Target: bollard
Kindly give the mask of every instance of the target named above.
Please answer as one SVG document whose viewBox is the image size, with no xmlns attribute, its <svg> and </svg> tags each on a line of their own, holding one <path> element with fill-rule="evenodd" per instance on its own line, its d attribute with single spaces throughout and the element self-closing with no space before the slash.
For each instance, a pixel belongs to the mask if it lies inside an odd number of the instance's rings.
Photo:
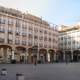
<svg viewBox="0 0 80 80">
<path fill-rule="evenodd" d="M 16 76 L 16 80 L 24 80 L 24 75 L 20 73 L 17 73 Z"/>
<path fill-rule="evenodd" d="M 7 80 L 7 72 L 6 68 L 2 68 L 1 73 L 1 79 L 0 80 Z"/>
</svg>

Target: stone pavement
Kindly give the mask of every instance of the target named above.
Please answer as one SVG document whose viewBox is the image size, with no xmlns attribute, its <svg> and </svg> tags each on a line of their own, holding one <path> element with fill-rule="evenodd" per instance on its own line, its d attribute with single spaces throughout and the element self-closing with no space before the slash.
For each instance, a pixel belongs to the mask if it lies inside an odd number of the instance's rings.
<svg viewBox="0 0 80 80">
<path fill-rule="evenodd" d="M 80 63 L 67 63 L 69 64 L 61 63 L 55 63 L 51 64 L 39 64 L 36 66 L 35 66 L 32 64 L 0 64 L 0 73 L 2 68 L 6 68 L 8 73 L 7 74 L 7 79 L 5 80 L 16 80 L 16 73 L 23 73 L 25 77 L 25 80 L 80 80 Z M 1 80 L 1 76 L 0 75 L 0 80 Z"/>
</svg>

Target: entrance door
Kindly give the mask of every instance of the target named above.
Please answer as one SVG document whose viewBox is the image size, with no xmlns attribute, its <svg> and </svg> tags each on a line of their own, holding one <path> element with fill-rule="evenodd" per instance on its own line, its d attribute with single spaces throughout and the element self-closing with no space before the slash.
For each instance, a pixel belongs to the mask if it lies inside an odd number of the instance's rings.
<svg viewBox="0 0 80 80">
<path fill-rule="evenodd" d="M 25 58 L 22 54 L 22 56 L 20 56 L 20 62 L 23 63 L 25 62 Z"/>
<path fill-rule="evenodd" d="M 73 55 L 73 61 L 76 62 L 78 61 L 77 56 L 78 55 Z"/>
<path fill-rule="evenodd" d="M 54 59 L 54 55 L 52 54 L 50 54 L 50 62 L 53 63 Z"/>
<path fill-rule="evenodd" d="M 40 59 L 41 63 L 44 63 L 44 56 L 42 55 L 41 54 Z"/>
</svg>

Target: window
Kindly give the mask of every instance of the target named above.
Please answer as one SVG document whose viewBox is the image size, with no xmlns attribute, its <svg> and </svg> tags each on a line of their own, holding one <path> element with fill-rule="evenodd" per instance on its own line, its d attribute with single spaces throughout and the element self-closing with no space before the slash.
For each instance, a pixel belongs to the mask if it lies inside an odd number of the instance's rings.
<svg viewBox="0 0 80 80">
<path fill-rule="evenodd" d="M 13 43 L 12 39 L 8 39 L 8 43 L 11 44 Z"/>
<path fill-rule="evenodd" d="M 26 45 L 26 41 L 22 41 L 22 45 Z"/>
<path fill-rule="evenodd" d="M 44 31 L 44 34 L 47 34 L 47 31 Z"/>
<path fill-rule="evenodd" d="M 36 28 L 34 28 L 34 32 L 37 33 L 38 31 L 38 29 Z"/>
<path fill-rule="evenodd" d="M 9 18 L 8 21 L 8 25 L 13 25 L 13 20 Z"/>
<path fill-rule="evenodd" d="M 32 46 L 32 42 L 28 42 L 28 46 Z"/>
<path fill-rule="evenodd" d="M 49 34 L 50 35 L 51 35 L 50 31 Z"/>
<path fill-rule="evenodd" d="M 0 18 L 0 24 L 5 24 L 6 23 L 6 19 L 4 18 Z"/>
<path fill-rule="evenodd" d="M 19 36 L 20 34 L 21 33 L 16 31 L 16 35 Z"/>
<path fill-rule="evenodd" d="M 39 47 L 43 47 L 43 44 L 41 43 L 40 42 Z"/>
<path fill-rule="evenodd" d="M 39 39 L 42 40 L 43 40 L 43 36 L 40 36 Z"/>
<path fill-rule="evenodd" d="M 21 26 L 20 22 L 17 20 L 16 21 L 16 25 L 15 23 L 16 27 L 20 28 Z"/>
<path fill-rule="evenodd" d="M 36 35 L 35 34 L 34 39 L 38 39 L 38 36 Z"/>
<path fill-rule="evenodd" d="M 63 40 L 63 37 L 61 37 L 61 40 Z"/>
<path fill-rule="evenodd" d="M 19 45 L 17 44 L 20 44 L 20 42 L 19 38 L 16 38 L 15 43 L 15 44 Z"/>
<path fill-rule="evenodd" d="M 47 48 L 47 45 L 45 43 L 44 48 Z"/>
<path fill-rule="evenodd" d="M 24 32 L 23 31 L 22 36 L 26 36 L 26 32 Z"/>
<path fill-rule="evenodd" d="M 47 41 L 47 37 L 44 37 L 44 41 Z"/>
<path fill-rule="evenodd" d="M 4 33 L 5 31 L 5 30 L 4 26 L 0 26 L 0 32 Z"/>
<path fill-rule="evenodd" d="M 49 38 L 49 41 L 51 41 L 51 38 Z"/>
<path fill-rule="evenodd" d="M 12 34 L 13 31 L 11 26 L 8 26 L 8 33 Z"/>
<path fill-rule="evenodd" d="M 0 38 L 0 43 L 4 43 L 4 38 Z"/>
</svg>

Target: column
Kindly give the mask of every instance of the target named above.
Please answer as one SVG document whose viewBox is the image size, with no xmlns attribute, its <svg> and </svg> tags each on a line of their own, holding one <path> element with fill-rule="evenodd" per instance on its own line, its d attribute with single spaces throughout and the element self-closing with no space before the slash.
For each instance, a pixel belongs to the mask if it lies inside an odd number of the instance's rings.
<svg viewBox="0 0 80 80">
<path fill-rule="evenodd" d="M 7 20 L 5 25 L 7 25 L 3 28 L 5 28 L 5 34 L 4 38 L 5 36 L 5 41 L 3 42 L 8 43 L 8 35 L 9 37 L 8 32 L 8 27 L 9 27 L 7 23 L 8 23 L 8 20 L 6 16 L 6 20 Z"/>
<path fill-rule="evenodd" d="M 12 60 L 14 60 L 15 59 L 14 50 L 12 50 Z"/>
<path fill-rule="evenodd" d="M 54 61 L 56 61 L 56 53 L 54 53 Z"/>
<path fill-rule="evenodd" d="M 9 60 L 9 48 L 7 48 L 7 53 L 6 51 L 7 57 L 6 56 L 7 59 L 6 60 L 8 64 Z"/>
<path fill-rule="evenodd" d="M 50 62 L 50 52 L 49 54 L 48 52 L 47 57 L 48 62 Z"/>
<path fill-rule="evenodd" d="M 32 25 L 33 31 L 33 43 L 32 43 L 34 47 L 34 25 Z"/>
<path fill-rule="evenodd" d="M 16 34 L 15 36 L 16 30 L 16 26 L 15 25 L 16 21 L 13 21 L 13 44 L 15 44 Z"/>
<path fill-rule="evenodd" d="M 6 63 L 7 61 L 7 48 L 4 48 L 3 51 L 4 57 L 3 60 L 4 58 L 3 62 Z"/>
<path fill-rule="evenodd" d="M 0 48 L 0 57 L 4 56 L 3 55 L 2 48 Z"/>
<path fill-rule="evenodd" d="M 25 63 L 27 63 L 28 59 L 28 52 L 26 48 L 25 59 Z"/>
<path fill-rule="evenodd" d="M 39 61 L 40 60 L 39 55 L 39 50 L 38 48 L 37 55 L 37 61 Z"/>
<path fill-rule="evenodd" d="M 1 51 L 2 59 L 4 56 L 3 47 L 2 49 L 1 47 Z"/>
<path fill-rule="evenodd" d="M 63 61 L 65 61 L 65 50 L 63 53 Z"/>
<path fill-rule="evenodd" d="M 0 59 L 2 57 L 1 48 L 0 49 Z"/>
<path fill-rule="evenodd" d="M 37 54 L 37 62 L 39 59 L 39 51 Z"/>
<path fill-rule="evenodd" d="M 71 51 L 71 61 L 73 61 L 73 51 Z"/>
<path fill-rule="evenodd" d="M 20 23 L 21 26 L 19 30 L 20 30 L 20 36 L 21 34 L 20 39 L 20 43 L 22 46 L 22 35 L 23 31 L 22 33 L 22 27 L 24 24 L 22 26 L 22 20 Z"/>
<path fill-rule="evenodd" d="M 0 63 L 2 63 L 3 55 L 2 48 L 0 48 Z"/>
<path fill-rule="evenodd" d="M 44 46 L 44 28 L 43 31 L 43 42 L 42 40 L 43 44 L 43 48 Z"/>
<path fill-rule="evenodd" d="M 27 21 L 27 45 L 28 47 L 29 38 L 28 40 L 29 28 L 29 23 Z"/>
</svg>

